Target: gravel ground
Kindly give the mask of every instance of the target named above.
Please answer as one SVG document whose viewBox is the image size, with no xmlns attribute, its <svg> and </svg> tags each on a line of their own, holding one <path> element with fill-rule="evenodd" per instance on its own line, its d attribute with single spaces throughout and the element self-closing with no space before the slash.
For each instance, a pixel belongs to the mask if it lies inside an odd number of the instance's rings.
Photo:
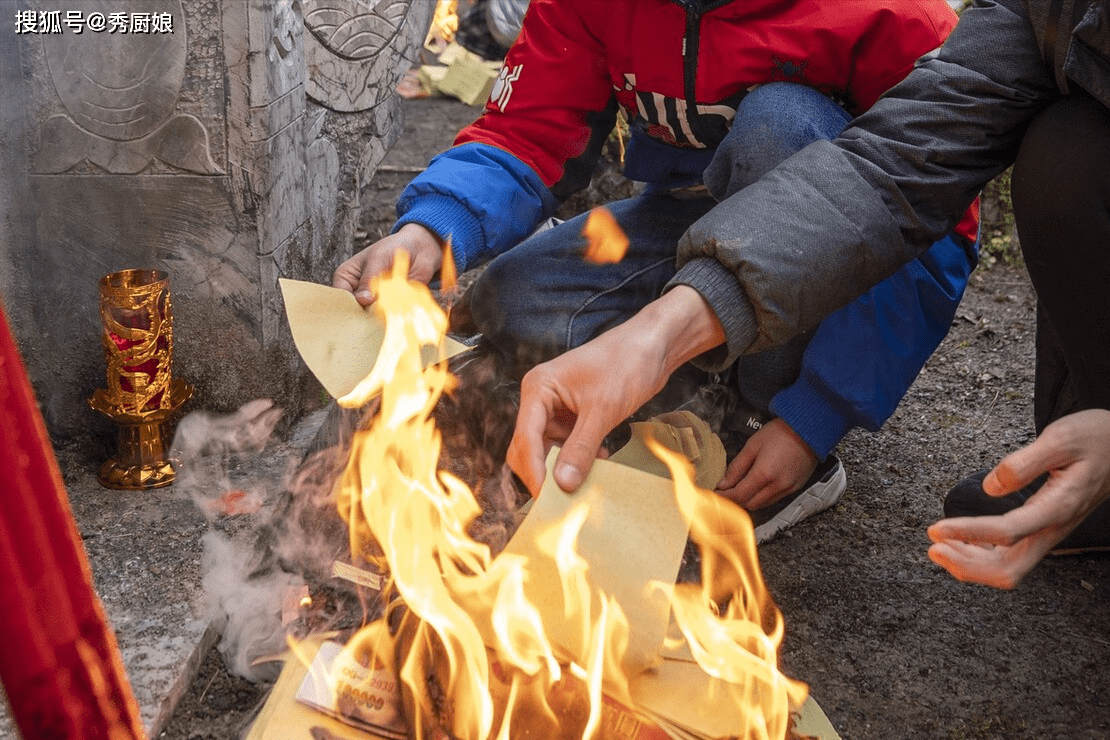
<svg viewBox="0 0 1110 740">
<path fill-rule="evenodd" d="M 838 448 L 848 474 L 848 490 L 837 507 L 801 525 L 761 548 L 760 559 L 768 585 L 785 615 L 787 630 L 781 658 L 785 671 L 805 682 L 845 740 L 926 739 L 1110 739 L 1110 702 L 1105 689 L 1110 653 L 1110 559 L 1098 556 L 1049 558 L 1014 591 L 1004 592 L 957 582 L 927 560 L 926 526 L 940 517 L 942 496 L 960 478 L 1030 441 L 1035 296 L 1022 268 L 1002 262 L 976 273 L 950 333 L 881 433 L 853 432 Z M 371 239 L 388 231 L 397 190 L 477 112 L 454 100 L 407 101 L 407 130 L 370 187 L 365 224 Z M 162 736 L 167 740 L 203 740 L 235 737 L 246 728 L 267 687 L 230 676 L 214 650 Z"/>
</svg>

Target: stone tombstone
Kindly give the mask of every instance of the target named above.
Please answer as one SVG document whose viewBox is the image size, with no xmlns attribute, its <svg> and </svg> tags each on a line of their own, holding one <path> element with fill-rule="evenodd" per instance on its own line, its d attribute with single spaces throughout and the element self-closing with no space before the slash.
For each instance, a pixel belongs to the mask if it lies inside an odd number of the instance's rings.
<svg viewBox="0 0 1110 740">
<path fill-rule="evenodd" d="M 0 0 L 0 294 L 51 431 L 59 437 L 109 429 L 85 402 L 105 382 L 97 281 L 106 274 L 126 268 L 160 269 L 170 274 L 175 326 L 174 374 L 196 387 L 189 407 L 227 411 L 255 398 L 272 398 L 292 416 L 325 398 L 297 356 L 284 317 L 277 281 L 280 276 L 328 283 L 334 266 L 351 254 L 361 208 L 360 195 L 401 129 L 394 86 L 417 61 L 437 0 Z"/>
</svg>

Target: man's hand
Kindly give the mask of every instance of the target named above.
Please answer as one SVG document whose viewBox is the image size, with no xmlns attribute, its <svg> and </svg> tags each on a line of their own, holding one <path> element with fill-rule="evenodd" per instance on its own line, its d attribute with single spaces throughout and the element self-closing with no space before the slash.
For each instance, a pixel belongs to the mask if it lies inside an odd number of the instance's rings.
<svg viewBox="0 0 1110 740">
<path fill-rule="evenodd" d="M 815 470 L 818 459 L 808 445 L 781 419 L 776 418 L 761 427 L 745 444 L 738 455 L 731 461 L 724 476 L 716 488 L 716 492 L 749 510 L 760 509 L 799 489 Z"/>
<path fill-rule="evenodd" d="M 930 527 L 928 533 L 934 543 L 928 556 L 958 579 L 1011 589 L 1058 543 L 1110 494 L 1110 410 L 1088 410 L 1064 417 L 1049 425 L 1032 444 L 1007 456 L 988 474 L 983 484 L 984 491 L 995 497 L 1014 492 L 1047 471 L 1050 475 L 1043 486 L 1020 507 L 1000 516 L 966 517 L 941 520 Z"/>
<path fill-rule="evenodd" d="M 593 340 L 529 371 L 522 380 L 520 409 L 514 434 L 507 453 L 507 462 L 534 495 L 538 495 L 545 476 L 545 456 L 551 444 L 563 444 L 553 471 L 557 484 L 567 493 L 576 490 L 587 474 L 607 433 L 661 390 L 671 373 L 686 361 L 724 342 L 724 331 L 708 304 L 693 288 L 678 286 L 647 306 L 629 320 Z"/>
<path fill-rule="evenodd" d="M 332 286 L 353 292 L 359 303 L 364 306 L 370 305 L 376 298 L 370 287 L 371 279 L 388 271 L 392 268 L 395 252 L 407 251 L 410 256 L 409 279 L 427 284 L 442 267 L 443 259 L 443 248 L 437 237 L 424 227 L 410 222 L 396 232 L 368 246 L 340 265 L 333 274 Z"/>
</svg>

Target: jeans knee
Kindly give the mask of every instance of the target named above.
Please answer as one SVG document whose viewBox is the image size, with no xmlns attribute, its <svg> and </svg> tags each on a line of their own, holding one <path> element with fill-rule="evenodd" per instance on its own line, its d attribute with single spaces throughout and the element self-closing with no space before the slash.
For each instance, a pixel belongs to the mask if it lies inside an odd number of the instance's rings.
<svg viewBox="0 0 1110 740">
<path fill-rule="evenodd" d="M 814 88 L 792 82 L 772 82 L 754 88 L 739 103 L 732 128 L 742 136 L 746 129 L 772 131 L 778 138 L 788 141 L 826 139 L 832 138 L 839 134 L 851 119 L 847 112 L 829 98 Z"/>
<path fill-rule="evenodd" d="M 706 186 L 717 200 L 721 200 L 755 181 L 797 151 L 816 140 L 835 138 L 851 119 L 847 112 L 817 90 L 797 83 L 775 82 L 757 87 L 748 93 L 739 104 L 730 130 L 719 147 L 705 175 Z"/>
<path fill-rule="evenodd" d="M 476 328 L 496 346 L 507 352 L 517 352 L 521 346 L 541 347 L 548 351 L 564 343 L 566 324 L 550 295 L 551 286 L 542 282 L 541 276 L 525 260 L 506 255 L 491 262 L 471 287 L 470 310 Z"/>
</svg>

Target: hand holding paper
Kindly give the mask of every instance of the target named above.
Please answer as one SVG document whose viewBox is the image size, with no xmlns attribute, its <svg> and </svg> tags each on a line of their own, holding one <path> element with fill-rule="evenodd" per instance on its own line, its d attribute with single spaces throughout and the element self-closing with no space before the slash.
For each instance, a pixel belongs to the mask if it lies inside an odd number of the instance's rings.
<svg viewBox="0 0 1110 740">
<path fill-rule="evenodd" d="M 314 283 L 281 279 L 280 284 L 285 303 L 287 316 L 295 344 L 305 362 L 330 395 L 340 399 L 357 386 L 371 371 L 381 348 L 385 332 L 385 322 L 374 307 L 362 307 L 351 292 Z M 423 357 L 426 365 L 456 355 L 467 348 L 463 345 L 447 337 L 443 348 L 425 347 Z"/>
</svg>

